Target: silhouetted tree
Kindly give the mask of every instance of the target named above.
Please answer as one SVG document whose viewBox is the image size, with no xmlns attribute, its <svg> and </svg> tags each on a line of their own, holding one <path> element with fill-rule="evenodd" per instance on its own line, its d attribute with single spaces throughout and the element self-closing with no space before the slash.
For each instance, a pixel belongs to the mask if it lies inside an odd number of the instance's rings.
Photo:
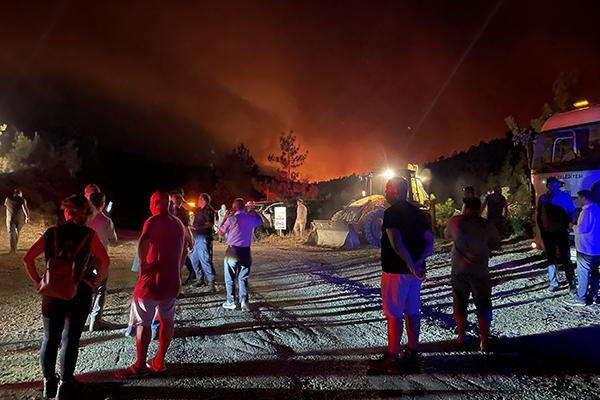
<svg viewBox="0 0 600 400">
<path fill-rule="evenodd" d="M 308 151 L 302 152 L 301 153 L 300 146 L 296 144 L 297 137 L 291 130 L 288 134 L 282 133 L 279 140 L 280 144 L 280 155 L 269 154 L 268 161 L 277 165 L 279 174 L 288 182 L 294 182 L 298 180 L 299 174 L 296 170 L 303 165 L 308 155 Z"/>
</svg>

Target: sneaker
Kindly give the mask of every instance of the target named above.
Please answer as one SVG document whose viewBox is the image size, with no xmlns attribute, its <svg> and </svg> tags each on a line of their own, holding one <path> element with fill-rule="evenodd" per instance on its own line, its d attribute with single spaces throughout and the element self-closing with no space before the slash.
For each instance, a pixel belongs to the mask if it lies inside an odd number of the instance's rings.
<svg viewBox="0 0 600 400">
<path fill-rule="evenodd" d="M 66 381 L 60 381 L 57 390 L 55 398 L 57 400 L 69 400 L 82 398 L 80 397 L 81 387 L 81 383 L 74 379 Z"/>
<path fill-rule="evenodd" d="M 208 292 L 211 294 L 215 294 L 217 292 L 215 282 L 211 282 L 208 284 L 209 290 Z"/>
<path fill-rule="evenodd" d="M 199 288 L 201 288 L 205 286 L 205 284 L 203 280 L 199 280 L 201 281 L 196 281 L 193 286 Z"/>
<path fill-rule="evenodd" d="M 91 320 L 89 325 L 88 328 L 89 332 L 99 331 L 106 330 L 110 330 L 114 328 L 112 324 L 103 320 L 104 319 L 100 319 L 96 320 Z"/>
<path fill-rule="evenodd" d="M 48 378 L 44 378 L 43 381 L 43 398 L 46 399 L 55 398 L 58 388 L 59 381 L 59 377 L 57 376 L 53 376 L 55 377 Z"/>
<path fill-rule="evenodd" d="M 127 337 L 135 337 L 136 335 L 136 327 L 132 325 L 128 325 L 128 326 L 126 329 L 124 336 Z"/>
<path fill-rule="evenodd" d="M 248 302 L 242 302 L 241 306 L 241 310 L 245 312 L 247 312 L 251 311 L 250 308 L 250 306 Z"/>
<path fill-rule="evenodd" d="M 182 285 L 186 285 L 185 286 L 193 284 L 195 278 L 191 273 L 185 280 L 182 284 Z"/>
<path fill-rule="evenodd" d="M 568 306 L 575 307 L 582 307 L 586 306 L 586 303 L 579 300 L 575 298 L 571 298 L 569 299 L 563 300 L 563 303 Z"/>
<path fill-rule="evenodd" d="M 376 360 L 371 361 L 369 369 L 366 373 L 370 375 L 383 374 L 398 374 L 402 372 L 402 365 L 399 357 L 393 355 L 387 352 L 383 356 Z"/>
<path fill-rule="evenodd" d="M 569 290 L 570 294 L 575 295 L 577 294 L 577 285 L 575 281 L 570 281 L 569 284 Z"/>
<path fill-rule="evenodd" d="M 231 302 L 227 301 L 222 305 L 223 308 L 231 310 L 235 310 L 237 307 L 236 303 L 235 302 Z"/>
<path fill-rule="evenodd" d="M 557 292 L 559 289 L 559 287 L 557 286 L 549 286 L 548 288 L 548 292 L 553 293 Z"/>
</svg>

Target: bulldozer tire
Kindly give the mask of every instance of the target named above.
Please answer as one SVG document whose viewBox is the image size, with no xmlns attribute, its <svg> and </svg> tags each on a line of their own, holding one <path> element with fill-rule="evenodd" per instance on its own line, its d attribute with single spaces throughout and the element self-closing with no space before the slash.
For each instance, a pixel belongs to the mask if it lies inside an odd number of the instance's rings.
<svg viewBox="0 0 600 400">
<path fill-rule="evenodd" d="M 379 247 L 381 244 L 382 224 L 383 224 L 384 209 L 380 208 L 376 208 L 376 209 L 367 214 L 364 220 L 362 228 L 363 236 L 366 242 L 371 245 Z"/>
</svg>

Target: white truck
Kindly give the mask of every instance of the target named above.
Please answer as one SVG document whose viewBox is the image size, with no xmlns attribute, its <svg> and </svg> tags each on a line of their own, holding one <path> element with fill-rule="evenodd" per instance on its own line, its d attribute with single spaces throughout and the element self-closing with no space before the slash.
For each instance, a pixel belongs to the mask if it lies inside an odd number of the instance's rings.
<svg viewBox="0 0 600 400">
<path fill-rule="evenodd" d="M 594 194 L 595 201 L 600 204 L 600 105 L 588 105 L 586 101 L 577 109 L 550 117 L 543 126 L 542 131 L 535 139 L 533 150 L 531 177 L 536 199 L 542 194 L 546 192 L 546 181 L 550 176 L 554 176 L 565 183 L 563 190 L 569 193 L 574 199 L 577 207 L 577 192 L 584 189 L 591 190 Z M 534 247 L 541 244 L 537 238 Z"/>
</svg>

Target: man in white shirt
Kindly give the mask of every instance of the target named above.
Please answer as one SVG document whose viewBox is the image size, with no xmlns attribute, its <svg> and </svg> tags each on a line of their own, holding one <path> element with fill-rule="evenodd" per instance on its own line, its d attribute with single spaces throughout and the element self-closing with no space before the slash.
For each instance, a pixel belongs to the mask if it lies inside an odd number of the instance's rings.
<svg viewBox="0 0 600 400">
<path fill-rule="evenodd" d="M 578 194 L 582 210 L 573 229 L 575 234 L 575 240 L 577 252 L 577 264 L 578 290 L 573 299 L 565 301 L 568 305 L 577 306 L 585 306 L 589 302 L 594 303 L 598 303 L 598 292 L 600 279 L 599 275 L 600 257 L 600 208 L 593 200 L 592 192 L 588 190 L 581 190 Z"/>
<path fill-rule="evenodd" d="M 236 309 L 237 305 L 235 299 L 235 280 L 237 275 L 239 291 L 239 299 L 242 311 L 250 311 L 248 299 L 248 281 L 252 260 L 250 247 L 252 243 L 254 228 L 262 224 L 262 218 L 253 211 L 247 212 L 244 211 L 244 199 L 238 198 L 232 203 L 232 208 L 227 214 L 218 232 L 220 236 L 226 235 L 226 242 L 228 246 L 225 254 L 224 263 L 224 275 L 227 294 L 227 299 L 222 308 L 231 309 Z"/>
<path fill-rule="evenodd" d="M 297 210 L 295 223 L 293 231 L 295 235 L 300 236 L 298 237 L 303 238 L 303 236 L 307 221 L 307 213 L 308 211 L 302 199 L 297 199 Z"/>
<path fill-rule="evenodd" d="M 95 231 L 104 247 L 107 251 L 110 243 L 114 244 L 118 241 L 113 221 L 103 212 L 106 199 L 104 194 L 100 192 L 91 192 L 88 199 L 96 211 L 95 216 L 87 225 Z M 103 310 L 106 300 L 106 296 L 108 273 L 95 292 L 90 315 L 88 328 L 90 332 L 97 330 L 109 329 L 111 325 L 102 319 Z"/>
</svg>

